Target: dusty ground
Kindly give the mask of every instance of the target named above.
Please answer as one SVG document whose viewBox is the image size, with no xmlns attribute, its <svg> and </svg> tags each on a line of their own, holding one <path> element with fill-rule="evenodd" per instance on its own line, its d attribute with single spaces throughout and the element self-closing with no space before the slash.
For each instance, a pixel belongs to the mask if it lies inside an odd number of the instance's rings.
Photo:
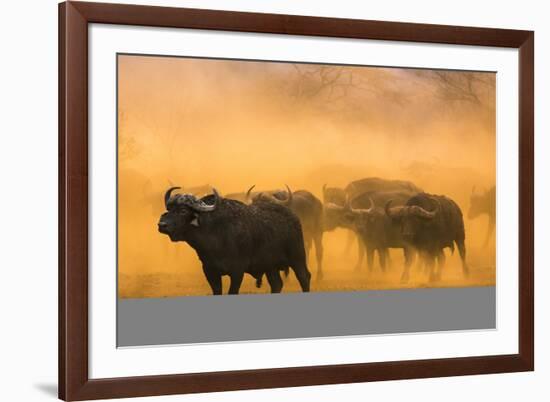
<svg viewBox="0 0 550 402">
<path fill-rule="evenodd" d="M 310 259 L 309 268 L 312 273 L 311 291 L 349 291 L 385 289 L 443 287 L 489 286 L 495 284 L 496 274 L 494 265 L 489 264 L 491 259 L 481 257 L 471 252 L 468 259 L 471 273 L 467 278 L 463 276 L 458 255 L 451 256 L 447 251 L 447 263 L 440 281 L 428 282 L 428 276 L 415 265 L 411 269 L 411 277 L 408 283 L 400 283 L 403 259 L 399 250 L 391 251 L 392 265 L 384 274 L 376 262 L 373 272 L 369 272 L 365 265 L 360 271 L 355 271 L 354 266 L 356 260 L 354 250 L 347 254 L 341 253 L 327 254 L 325 258 L 324 279 L 316 280 L 316 263 Z M 203 274 L 198 261 L 193 261 L 182 267 L 181 272 L 168 272 L 156 271 L 150 266 L 147 274 L 119 274 L 119 297 L 125 298 L 169 297 L 211 295 L 211 290 Z M 246 274 L 239 293 L 269 293 L 269 286 L 266 279 L 260 289 L 256 288 L 254 279 Z M 299 285 L 292 272 L 284 282 L 283 293 L 300 291 Z M 223 293 L 227 293 L 229 286 L 229 277 L 223 277 Z"/>
</svg>

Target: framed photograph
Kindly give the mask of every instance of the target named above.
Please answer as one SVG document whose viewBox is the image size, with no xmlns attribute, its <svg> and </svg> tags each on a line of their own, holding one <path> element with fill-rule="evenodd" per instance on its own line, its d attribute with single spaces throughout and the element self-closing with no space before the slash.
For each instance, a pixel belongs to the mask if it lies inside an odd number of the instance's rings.
<svg viewBox="0 0 550 402">
<path fill-rule="evenodd" d="M 534 370 L 533 184 L 534 32 L 526 31 L 97 3 L 64 2 L 59 7 L 59 398 L 66 400 L 97 399 L 525 371 Z"/>
</svg>

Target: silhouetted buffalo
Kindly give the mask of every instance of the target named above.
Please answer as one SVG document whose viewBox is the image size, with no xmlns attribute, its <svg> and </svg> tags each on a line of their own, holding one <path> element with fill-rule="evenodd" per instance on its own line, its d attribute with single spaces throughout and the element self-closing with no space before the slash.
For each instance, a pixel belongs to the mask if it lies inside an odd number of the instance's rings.
<svg viewBox="0 0 550 402">
<path fill-rule="evenodd" d="M 488 244 L 490 239 L 494 231 L 496 219 L 496 187 L 494 186 L 488 190 L 479 194 L 475 192 L 475 187 L 473 187 L 470 199 L 470 207 L 468 213 L 468 219 L 474 219 L 482 215 L 488 215 L 488 224 L 487 231 L 484 243 L 485 248 Z"/>
<path fill-rule="evenodd" d="M 401 232 L 399 224 L 393 221 L 385 212 L 383 207 L 376 206 L 374 200 L 370 198 L 368 208 L 353 208 L 349 202 L 343 207 L 332 204 L 333 210 L 339 210 L 341 215 L 341 219 L 352 225 L 362 241 L 366 251 L 369 271 L 373 270 L 374 251 L 378 252 L 381 269 L 385 272 L 389 248 L 399 248 L 404 250 L 405 266 L 401 279 L 403 282 L 408 281 L 410 268 L 414 257 L 414 249 L 409 243 L 405 241 Z"/>
<path fill-rule="evenodd" d="M 187 242 L 196 252 L 203 265 L 203 271 L 215 296 L 222 294 L 222 275 L 230 276 L 229 294 L 238 294 L 245 272 L 258 279 L 266 274 L 273 294 L 280 292 L 283 285 L 279 271 L 287 267 L 293 270 L 304 292 L 310 291 L 310 274 L 307 267 L 301 226 L 297 217 L 286 208 L 277 204 L 260 200 L 250 205 L 238 201 L 223 198 L 213 189 L 214 194 L 199 199 L 191 194 L 171 194 L 178 187 L 171 187 L 165 194 L 164 200 L 167 212 L 163 213 L 158 224 L 159 232 L 168 235 L 173 242 L 182 241 Z"/>
<path fill-rule="evenodd" d="M 395 180 L 387 180 L 375 177 L 358 180 L 352 182 L 344 189 L 332 188 L 324 186 L 323 191 L 325 202 L 325 230 L 330 231 L 338 227 L 346 228 L 355 231 L 355 227 L 351 226 L 349 220 L 343 219 L 342 208 L 348 200 L 352 200 L 350 205 L 354 208 L 369 208 L 371 198 L 374 202 L 375 206 L 383 208 L 388 200 L 394 200 L 394 205 L 403 205 L 407 200 L 422 191 L 421 189 L 409 181 Z M 358 258 L 355 269 L 358 270 L 362 267 L 365 254 L 364 241 L 358 241 Z M 386 256 L 385 259 L 389 266 L 389 252 L 378 249 L 379 252 L 385 252 Z M 353 237 L 350 237 L 347 243 L 346 252 L 349 252 L 350 247 Z"/>
<path fill-rule="evenodd" d="M 287 185 L 287 192 L 278 191 L 270 193 L 263 192 L 252 198 L 254 203 L 258 200 L 268 200 L 272 202 L 289 208 L 299 219 L 302 227 L 305 249 L 308 254 L 313 244 L 315 245 L 317 268 L 317 278 L 322 280 L 323 274 L 323 269 L 322 265 L 323 261 L 323 204 L 311 192 L 304 190 L 298 190 L 293 193 Z"/>
<path fill-rule="evenodd" d="M 453 251 L 456 243 L 462 262 L 463 272 L 466 276 L 469 270 L 466 262 L 465 231 L 462 213 L 458 205 L 452 200 L 445 196 L 422 193 L 409 199 L 404 206 L 392 207 L 392 200 L 388 201 L 385 207 L 386 214 L 399 223 L 404 240 L 412 245 L 421 253 L 427 264 L 430 274 L 431 281 L 441 278 L 441 271 L 445 261 L 444 248 L 449 247 Z M 435 264 L 436 257 L 438 261 L 438 269 L 436 273 Z"/>
</svg>

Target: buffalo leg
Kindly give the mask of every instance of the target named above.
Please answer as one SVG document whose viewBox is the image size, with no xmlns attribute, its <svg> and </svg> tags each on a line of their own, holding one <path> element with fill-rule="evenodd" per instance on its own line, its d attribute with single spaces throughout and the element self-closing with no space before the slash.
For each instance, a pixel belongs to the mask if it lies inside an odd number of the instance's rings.
<svg viewBox="0 0 550 402">
<path fill-rule="evenodd" d="M 243 279 L 244 273 L 242 272 L 238 272 L 240 273 L 234 273 L 230 274 L 230 286 L 228 294 L 238 294 Z"/>
<path fill-rule="evenodd" d="M 424 252 L 417 250 L 417 257 L 416 268 L 419 272 L 423 272 L 425 269 L 426 258 L 425 257 Z"/>
<path fill-rule="evenodd" d="M 434 283 L 437 279 L 435 271 L 435 257 L 431 254 L 426 253 L 424 254 L 425 262 L 429 275 L 429 281 Z"/>
<path fill-rule="evenodd" d="M 323 271 L 322 267 L 323 259 L 323 244 L 322 239 L 323 235 L 321 231 L 319 231 L 319 232 L 315 234 L 314 239 L 316 256 L 317 268 L 317 279 L 322 279 L 323 277 Z"/>
<path fill-rule="evenodd" d="M 364 242 L 359 235 L 357 235 L 358 243 L 358 261 L 355 270 L 358 271 L 360 270 L 363 264 L 363 261 L 365 253 L 365 244 Z"/>
<path fill-rule="evenodd" d="M 385 256 L 385 264 L 387 269 L 391 269 L 392 265 L 392 260 L 390 255 L 390 251 L 387 247 L 385 250 L 384 248 Z"/>
<path fill-rule="evenodd" d="M 305 262 L 306 261 L 297 263 L 291 265 L 291 268 L 294 272 L 298 280 L 300 285 L 303 292 L 309 292 L 310 288 L 310 281 L 311 275 L 309 271 Z"/>
<path fill-rule="evenodd" d="M 221 295 L 222 293 L 222 284 L 221 275 L 215 271 L 211 270 L 208 269 L 203 267 L 203 271 L 211 288 L 214 295 Z"/>
<path fill-rule="evenodd" d="M 280 293 L 282 289 L 283 285 L 283 283 L 280 274 L 278 270 L 273 270 L 275 271 L 270 271 L 266 273 L 266 276 L 269 284 L 271 288 L 271 293 Z"/>
<path fill-rule="evenodd" d="M 386 265 L 387 261 L 386 258 L 388 253 L 388 249 L 384 248 L 379 248 L 377 249 L 379 257 L 379 261 L 382 272 L 385 272 L 386 270 Z"/>
<path fill-rule="evenodd" d="M 439 280 L 441 279 L 442 272 L 446 262 L 446 257 L 443 249 L 441 249 L 437 255 L 437 262 L 438 262 L 437 266 L 437 270 L 436 279 Z"/>
<path fill-rule="evenodd" d="M 369 246 L 367 246 L 366 249 L 367 260 L 367 264 L 369 272 L 372 272 L 373 270 L 374 256 L 374 249 Z"/>
<path fill-rule="evenodd" d="M 309 261 L 309 258 L 310 250 L 312 246 L 312 240 L 310 236 L 305 236 L 304 234 L 304 245 L 306 256 L 306 261 Z"/>
<path fill-rule="evenodd" d="M 462 262 L 463 274 L 466 278 L 469 274 L 469 267 L 466 261 L 466 249 L 465 247 L 464 240 L 460 240 L 462 241 L 456 241 L 460 256 Z"/>
<path fill-rule="evenodd" d="M 429 275 L 432 269 L 432 268 L 429 263 L 432 258 L 432 254 L 429 254 L 432 252 L 427 252 L 423 251 L 421 255 L 421 257 L 424 262 L 423 261 L 424 272 Z M 436 260 L 432 261 L 435 265 L 435 261 Z"/>
<path fill-rule="evenodd" d="M 255 286 L 256 284 L 256 288 L 261 288 L 262 284 L 262 276 L 264 275 L 261 275 L 256 277 L 256 281 Z"/>
<path fill-rule="evenodd" d="M 404 248 L 404 253 L 405 263 L 403 272 L 401 278 L 401 282 L 404 283 L 408 282 L 409 279 L 410 267 L 412 265 L 414 256 L 414 252 L 413 250 L 408 248 Z"/>
</svg>

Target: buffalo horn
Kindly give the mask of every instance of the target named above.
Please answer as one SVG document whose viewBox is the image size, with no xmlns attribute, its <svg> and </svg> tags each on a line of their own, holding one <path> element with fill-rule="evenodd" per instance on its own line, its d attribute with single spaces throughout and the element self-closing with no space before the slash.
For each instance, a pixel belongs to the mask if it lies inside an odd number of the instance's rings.
<svg viewBox="0 0 550 402">
<path fill-rule="evenodd" d="M 287 189 L 287 196 L 286 200 L 281 200 L 274 196 L 273 194 L 269 193 L 261 194 L 258 198 L 264 197 L 277 204 L 282 205 L 289 207 L 291 205 L 293 197 L 292 192 L 288 185 L 286 185 Z"/>
<path fill-rule="evenodd" d="M 362 208 L 356 209 L 351 206 L 352 203 L 349 204 L 349 209 L 354 213 L 362 213 L 369 214 L 373 211 L 375 206 L 374 203 L 374 202 L 371 197 L 369 197 L 370 207 L 367 209 L 360 209 Z"/>
<path fill-rule="evenodd" d="M 290 188 L 286 183 L 285 185 L 287 189 L 287 198 L 286 203 L 289 207 L 292 203 L 293 199 L 293 194 Z"/>
<path fill-rule="evenodd" d="M 174 186 L 176 187 L 172 187 L 167 190 L 164 196 L 164 200 L 166 208 L 168 205 L 168 201 L 169 201 L 171 197 L 171 193 L 175 190 L 180 189 L 182 188 L 180 187 Z"/>
<path fill-rule="evenodd" d="M 345 207 L 342 206 L 334 203 L 328 202 L 330 203 L 325 204 L 325 208 L 330 209 L 328 210 L 333 210 L 338 211 L 343 210 Z"/>
<path fill-rule="evenodd" d="M 393 200 L 389 200 L 385 205 L 385 211 L 386 215 L 393 218 L 396 217 L 400 216 L 405 207 L 401 206 L 395 207 L 391 207 L 391 202 L 392 204 Z"/>
<path fill-rule="evenodd" d="M 245 199 L 247 203 L 250 201 L 250 198 L 252 190 L 255 188 L 255 185 L 253 185 L 247 190 L 246 194 Z"/>
<path fill-rule="evenodd" d="M 209 205 L 204 202 L 205 201 L 199 200 L 196 204 L 192 205 L 192 209 L 193 209 L 198 212 L 211 212 L 215 210 L 219 204 L 220 200 L 220 196 L 216 189 L 214 188 L 213 187 L 214 203 L 211 205 Z"/>
<path fill-rule="evenodd" d="M 433 200 L 436 206 L 434 210 L 433 211 L 429 211 L 419 206 L 416 206 L 412 207 L 412 212 L 416 214 L 418 216 L 431 219 L 435 217 L 439 211 L 440 209 L 440 204 L 438 200 L 434 198 L 429 199 Z"/>
</svg>

